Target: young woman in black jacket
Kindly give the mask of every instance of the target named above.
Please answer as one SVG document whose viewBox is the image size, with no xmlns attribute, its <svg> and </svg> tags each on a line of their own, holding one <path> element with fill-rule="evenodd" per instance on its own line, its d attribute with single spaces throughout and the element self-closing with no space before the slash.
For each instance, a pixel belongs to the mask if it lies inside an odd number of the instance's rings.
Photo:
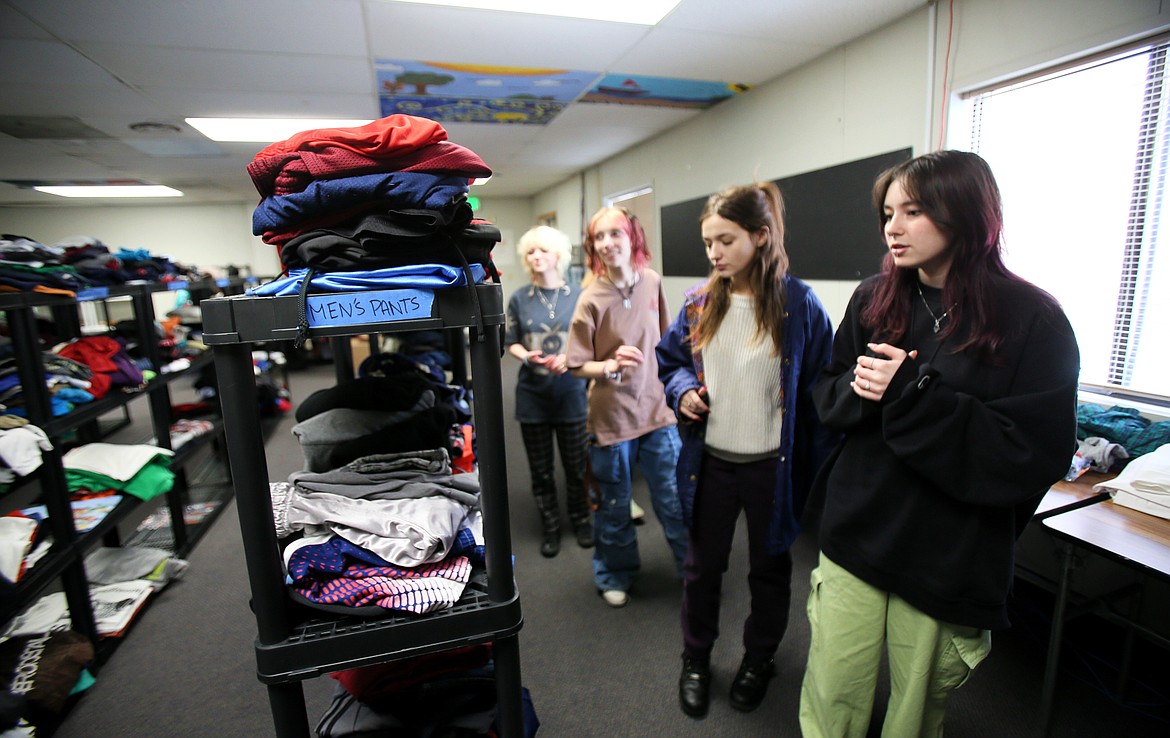
<svg viewBox="0 0 1170 738">
<path fill-rule="evenodd" d="M 990 650 L 990 629 L 1007 627 L 1006 602 L 1013 578 L 1015 542 L 1048 487 L 1066 472 L 1075 448 L 1078 351 L 1071 327 L 1055 299 L 1007 270 L 1001 258 L 1002 209 L 998 187 L 986 162 L 973 153 L 941 151 L 911 159 L 880 175 L 873 190 L 888 250 L 881 273 L 858 286 L 836 335 L 831 361 L 813 394 L 823 424 L 845 436 L 820 474 L 812 495 L 820 500 L 820 563 L 813 572 L 808 612 L 812 635 L 799 712 L 804 736 L 864 736 L 867 731 L 882 652 L 887 651 L 892 686 L 883 735 L 940 735 L 947 699 Z"/>
</svg>

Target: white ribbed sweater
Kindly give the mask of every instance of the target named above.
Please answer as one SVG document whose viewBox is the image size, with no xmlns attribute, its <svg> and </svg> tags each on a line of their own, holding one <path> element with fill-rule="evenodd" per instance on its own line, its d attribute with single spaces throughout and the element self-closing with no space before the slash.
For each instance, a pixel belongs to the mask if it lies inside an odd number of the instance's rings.
<svg viewBox="0 0 1170 738">
<path fill-rule="evenodd" d="M 705 438 L 707 448 L 736 455 L 760 455 L 775 451 L 780 445 L 782 424 L 780 396 L 781 384 L 781 356 L 772 354 L 773 342 L 770 336 L 757 336 L 754 299 L 744 295 L 732 295 L 731 304 L 715 336 L 702 351 L 705 376 L 711 409 Z"/>
</svg>

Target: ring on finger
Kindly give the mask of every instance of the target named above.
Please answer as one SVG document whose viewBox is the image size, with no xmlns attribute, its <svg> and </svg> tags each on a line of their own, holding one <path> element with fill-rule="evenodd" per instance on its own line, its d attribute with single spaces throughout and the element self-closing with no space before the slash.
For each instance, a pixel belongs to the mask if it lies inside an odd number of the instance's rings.
<svg viewBox="0 0 1170 738">
<path fill-rule="evenodd" d="M 866 380 L 866 388 L 865 386 L 866 391 L 870 391 L 871 389 L 871 382 L 868 380 Z"/>
</svg>

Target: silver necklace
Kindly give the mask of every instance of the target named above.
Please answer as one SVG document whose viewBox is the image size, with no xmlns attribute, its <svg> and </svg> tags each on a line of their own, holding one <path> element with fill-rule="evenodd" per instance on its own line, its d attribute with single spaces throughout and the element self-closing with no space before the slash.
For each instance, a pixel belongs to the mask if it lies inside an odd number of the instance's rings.
<svg viewBox="0 0 1170 738">
<path fill-rule="evenodd" d="M 916 283 L 918 293 L 928 313 L 933 321 L 933 332 L 937 334 L 941 328 L 941 321 L 948 317 L 949 309 L 943 311 L 941 315 L 935 316 L 924 296 L 920 283 Z"/>
<path fill-rule="evenodd" d="M 631 300 L 633 291 L 638 281 L 638 276 L 636 273 L 634 277 L 630 282 L 625 290 L 619 287 L 609 276 L 604 277 L 619 293 L 622 297 L 622 304 L 625 309 L 631 309 Z"/>
<path fill-rule="evenodd" d="M 551 303 L 544 296 L 542 288 L 538 287 L 534 287 L 537 296 L 548 312 L 549 320 L 555 319 L 555 313 L 561 288 L 553 288 L 553 299 Z"/>
</svg>

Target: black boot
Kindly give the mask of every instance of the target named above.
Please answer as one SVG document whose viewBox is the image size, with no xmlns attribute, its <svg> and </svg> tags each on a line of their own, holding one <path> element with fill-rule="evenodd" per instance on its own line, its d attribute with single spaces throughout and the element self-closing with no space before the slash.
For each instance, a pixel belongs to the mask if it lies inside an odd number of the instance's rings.
<svg viewBox="0 0 1170 738">
<path fill-rule="evenodd" d="M 583 548 L 591 548 L 594 544 L 594 530 L 590 521 L 586 518 L 584 521 L 574 524 L 574 529 L 576 540 L 579 546 Z"/>
<path fill-rule="evenodd" d="M 541 517 L 542 537 L 540 549 L 542 556 L 549 558 L 554 557 L 559 553 L 561 536 L 559 514 L 555 495 L 536 495 L 537 507 Z"/>
<path fill-rule="evenodd" d="M 730 688 L 730 701 L 733 708 L 743 712 L 749 712 L 756 709 L 763 700 L 767 690 L 768 684 L 775 671 L 774 660 L 770 658 L 763 660 L 750 660 L 746 655 Z"/>
<path fill-rule="evenodd" d="M 559 527 L 550 528 L 546 527 L 543 532 L 540 550 L 543 557 L 550 558 L 554 557 L 559 553 L 561 536 Z"/>
<path fill-rule="evenodd" d="M 681 708 L 686 715 L 695 718 L 702 718 L 707 714 L 709 706 L 709 692 L 711 676 L 708 658 L 693 658 L 684 655 L 682 669 L 679 681 L 679 699 Z"/>
</svg>

